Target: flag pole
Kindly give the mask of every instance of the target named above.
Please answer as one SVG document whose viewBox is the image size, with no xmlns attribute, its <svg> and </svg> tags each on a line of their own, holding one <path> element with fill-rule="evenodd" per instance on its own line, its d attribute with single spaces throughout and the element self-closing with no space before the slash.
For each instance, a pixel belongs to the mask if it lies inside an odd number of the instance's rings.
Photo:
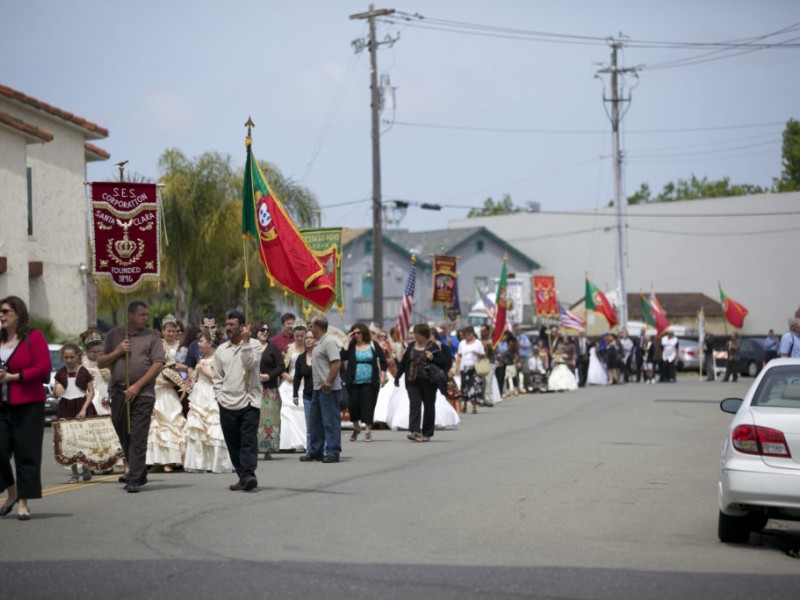
<svg viewBox="0 0 800 600">
<path fill-rule="evenodd" d="M 248 268 L 249 254 L 247 244 L 247 234 L 243 233 L 242 237 L 243 243 L 244 269 L 244 281 L 243 285 L 245 298 L 244 304 L 245 314 L 245 322 L 249 324 L 249 295 L 250 285 Z M 249 116 L 248 119 L 244 125 L 247 127 L 246 144 L 246 148 L 249 148 L 252 140 L 251 136 L 252 129 L 255 125 Z M 245 177 L 251 177 L 251 173 L 245 173 Z"/>
</svg>

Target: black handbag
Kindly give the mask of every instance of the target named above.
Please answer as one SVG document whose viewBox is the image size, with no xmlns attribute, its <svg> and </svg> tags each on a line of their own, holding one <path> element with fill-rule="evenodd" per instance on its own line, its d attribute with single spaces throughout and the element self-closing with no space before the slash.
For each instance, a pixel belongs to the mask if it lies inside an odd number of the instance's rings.
<svg viewBox="0 0 800 600">
<path fill-rule="evenodd" d="M 430 382 L 436 385 L 437 388 L 441 388 L 447 384 L 447 374 L 439 367 L 435 363 L 427 362 L 426 367 L 427 377 Z"/>
</svg>

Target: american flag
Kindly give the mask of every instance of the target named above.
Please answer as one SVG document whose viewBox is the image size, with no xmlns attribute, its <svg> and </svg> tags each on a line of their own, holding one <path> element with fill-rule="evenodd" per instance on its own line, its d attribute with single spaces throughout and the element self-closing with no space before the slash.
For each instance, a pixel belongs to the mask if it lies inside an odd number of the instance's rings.
<svg viewBox="0 0 800 600">
<path fill-rule="evenodd" d="M 567 309 L 565 306 L 559 303 L 558 305 L 559 313 L 558 321 L 560 326 L 565 329 L 569 329 L 581 332 L 585 331 L 585 323 L 583 318 Z"/>
<path fill-rule="evenodd" d="M 482 291 L 478 287 L 478 290 L 481 295 L 481 299 L 484 305 L 484 307 L 489 323 L 493 324 L 495 322 L 496 312 L 495 305 L 486 292 Z"/>
<path fill-rule="evenodd" d="M 415 289 L 416 267 L 416 257 L 412 256 L 411 261 L 411 266 L 401 305 L 400 314 L 398 315 L 396 327 L 398 339 L 403 343 L 406 341 L 410 327 L 410 323 L 413 309 L 413 301 Z"/>
</svg>

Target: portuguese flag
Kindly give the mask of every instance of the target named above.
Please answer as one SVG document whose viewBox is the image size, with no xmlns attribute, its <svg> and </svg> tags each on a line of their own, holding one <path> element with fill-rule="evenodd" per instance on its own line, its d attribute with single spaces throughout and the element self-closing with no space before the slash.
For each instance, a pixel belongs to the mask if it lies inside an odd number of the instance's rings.
<svg viewBox="0 0 800 600">
<path fill-rule="evenodd" d="M 334 286 L 323 267 L 298 230 L 294 222 L 283 206 L 273 194 L 261 169 L 251 151 L 251 140 L 248 134 L 246 141 L 246 160 L 242 196 L 242 237 L 252 237 L 258 244 L 260 260 L 267 276 L 271 282 L 307 301 L 319 310 L 324 311 L 331 307 L 336 297 Z"/>
<path fill-rule="evenodd" d="M 642 293 L 641 298 L 641 303 L 644 321 L 649 325 L 655 328 L 657 332 L 657 336 L 660 337 L 663 333 L 671 324 L 662 311 L 664 310 L 658 310 Z"/>
<path fill-rule="evenodd" d="M 726 296 L 722 289 L 720 283 L 719 288 L 722 308 L 726 319 L 733 327 L 742 329 L 745 317 L 750 313 L 745 307 L 732 299 Z"/>
<path fill-rule="evenodd" d="M 492 344 L 495 349 L 501 340 L 506 330 L 507 324 L 506 317 L 508 305 L 507 286 L 507 255 L 504 255 L 503 264 L 495 302 L 495 319 Z"/>
<path fill-rule="evenodd" d="M 609 326 L 613 328 L 618 322 L 616 315 L 612 306 L 605 295 L 586 277 L 585 305 L 587 310 L 591 310 L 604 316 L 608 322 Z"/>
</svg>

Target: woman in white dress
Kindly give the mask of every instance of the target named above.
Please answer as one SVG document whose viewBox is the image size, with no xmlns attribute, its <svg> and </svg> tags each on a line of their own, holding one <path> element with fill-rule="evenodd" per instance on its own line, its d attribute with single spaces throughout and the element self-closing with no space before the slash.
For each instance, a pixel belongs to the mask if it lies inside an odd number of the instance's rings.
<svg viewBox="0 0 800 600">
<path fill-rule="evenodd" d="M 564 352 L 558 351 L 554 357 L 554 366 L 548 378 L 548 387 L 549 391 L 573 391 L 579 388 L 574 374 L 568 364 Z"/>
<path fill-rule="evenodd" d="M 589 365 L 587 375 L 587 384 L 592 385 L 608 385 L 608 374 L 605 365 L 598 355 L 597 350 L 597 346 L 593 345 L 590 349 L 589 354 Z"/>
<path fill-rule="evenodd" d="M 183 416 L 183 409 L 177 390 L 186 391 L 183 380 L 174 366 L 179 346 L 177 320 L 173 315 L 169 314 L 162 319 L 162 332 L 165 356 L 167 360 L 165 367 L 156 380 L 155 401 L 154 410 L 148 437 L 146 463 L 152 466 L 150 472 L 172 472 L 174 468 L 182 465 L 185 446 L 184 428 L 186 420 Z"/>
<path fill-rule="evenodd" d="M 279 393 L 281 397 L 281 411 L 280 450 L 305 451 L 307 440 L 307 427 L 304 406 L 298 401 L 294 402 L 294 392 L 293 387 L 296 364 L 299 356 L 304 355 L 305 351 L 304 339 L 307 329 L 304 323 L 296 320 L 293 330 L 294 342 L 287 347 L 284 356 L 287 369 L 281 375 L 283 380 L 279 387 Z"/>
<path fill-rule="evenodd" d="M 196 472 L 230 473 L 233 469 L 220 424 L 220 415 L 213 388 L 213 364 L 215 348 L 210 334 L 204 331 L 198 340 L 198 346 L 202 354 L 193 373 L 195 381 L 190 397 L 189 409 L 185 427 L 186 450 L 183 465 L 185 471 Z"/>
</svg>

